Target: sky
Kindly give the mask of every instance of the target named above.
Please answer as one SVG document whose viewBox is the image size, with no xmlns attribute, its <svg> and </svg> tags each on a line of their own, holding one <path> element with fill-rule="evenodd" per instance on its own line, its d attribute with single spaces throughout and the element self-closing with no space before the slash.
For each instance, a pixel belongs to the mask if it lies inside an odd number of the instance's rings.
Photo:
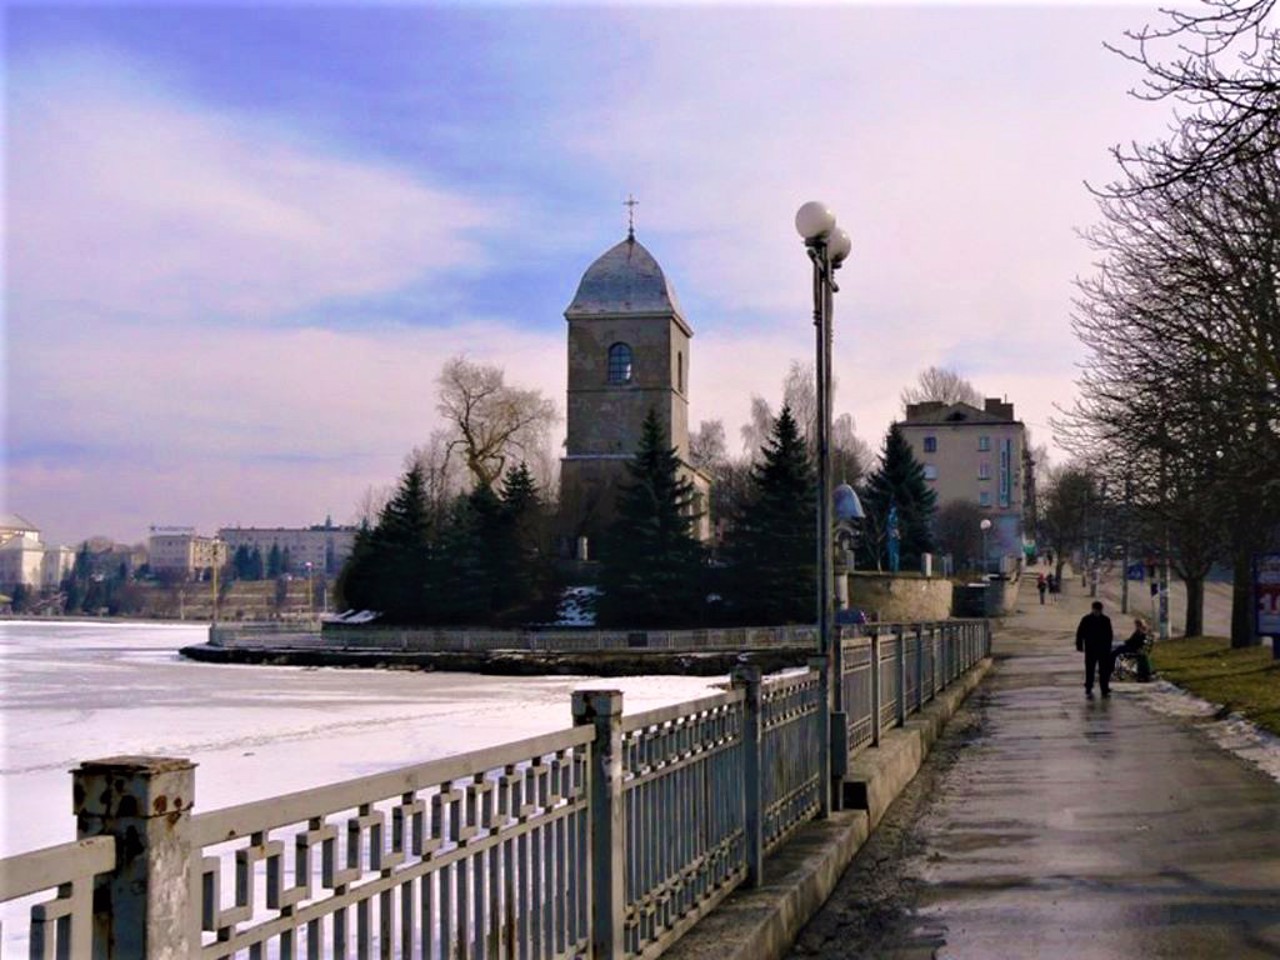
<svg viewBox="0 0 1280 960">
<path fill-rule="evenodd" d="M 908 385 L 931 364 L 953 368 L 985 394 L 1009 399 L 1037 443 L 1051 442 L 1055 406 L 1070 405 L 1081 351 L 1070 330 L 1074 278 L 1090 272 L 1091 254 L 1076 232 L 1097 219 L 1088 188 L 1116 176 L 1110 147 L 1163 132 L 1170 108 L 1130 98 L 1141 72 L 1102 46 L 1159 17 L 1153 6 L 437 3 L 222 5 L 7 4 L 4 27 L 4 466 L 0 510 L 25 516 L 51 541 L 72 544 L 94 535 L 141 542 L 151 526 L 293 526 L 355 520 L 366 492 L 395 483 L 407 454 L 438 426 L 435 377 L 455 354 L 502 366 L 510 383 L 540 389 L 564 410 L 566 309 L 590 263 L 627 234 L 627 197 L 634 194 L 636 235 L 664 267 L 695 333 L 689 365 L 690 423 L 722 419 L 734 452 L 754 394 L 778 404 L 787 367 L 814 355 L 809 264 L 792 220 L 803 201 L 824 200 L 854 240 L 835 303 L 836 413 L 852 413 L 860 436 L 877 450 Z"/>
</svg>

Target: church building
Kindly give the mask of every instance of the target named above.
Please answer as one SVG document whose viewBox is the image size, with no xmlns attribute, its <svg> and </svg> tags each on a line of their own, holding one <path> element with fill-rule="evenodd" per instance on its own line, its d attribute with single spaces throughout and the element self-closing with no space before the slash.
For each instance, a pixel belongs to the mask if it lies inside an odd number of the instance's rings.
<svg viewBox="0 0 1280 960">
<path fill-rule="evenodd" d="M 654 410 L 671 446 L 677 450 L 686 476 L 694 485 L 696 510 L 701 516 L 694 531 L 704 540 L 711 534 L 707 512 L 709 479 L 689 465 L 688 386 L 692 331 L 679 306 L 674 289 L 649 251 L 636 238 L 632 227 L 626 238 L 599 257 L 586 271 L 565 314 L 568 326 L 567 435 L 561 473 L 561 513 L 563 533 L 580 545 L 586 537 L 589 553 L 612 521 L 617 488 L 628 479 L 626 464 L 638 450 L 642 425 L 650 409 Z"/>
</svg>

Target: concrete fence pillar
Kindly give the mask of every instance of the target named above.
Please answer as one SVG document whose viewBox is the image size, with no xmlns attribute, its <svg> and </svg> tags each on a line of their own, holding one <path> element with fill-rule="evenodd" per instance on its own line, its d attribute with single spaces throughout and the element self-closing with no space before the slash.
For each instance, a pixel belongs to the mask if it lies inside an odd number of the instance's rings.
<svg viewBox="0 0 1280 960">
<path fill-rule="evenodd" d="M 199 941 L 196 929 L 195 868 L 199 858 L 193 842 L 190 815 L 194 798 L 194 763 L 182 758 L 122 756 L 84 762 L 73 772 L 73 802 L 78 839 L 106 835 L 115 837 L 117 857 L 115 872 L 99 877 L 95 883 L 92 956 L 97 960 L 187 960 L 198 953 Z"/>
<path fill-rule="evenodd" d="M 904 626 L 899 624 L 894 626 L 893 631 L 897 640 L 896 649 L 896 667 L 895 674 L 897 686 L 896 707 L 896 725 L 901 728 L 905 723 L 908 711 L 906 702 L 907 688 L 906 644 L 907 638 Z"/>
<path fill-rule="evenodd" d="M 819 776 L 822 787 L 819 792 L 819 819 L 828 817 L 834 804 L 839 804 L 839 792 L 833 779 L 832 733 L 833 729 L 831 684 L 840 680 L 833 680 L 828 656 L 813 656 L 808 659 L 808 669 L 818 672 L 823 695 L 819 698 L 820 708 L 816 717 L 817 733 L 819 748 Z"/>
<path fill-rule="evenodd" d="M 925 657 L 924 640 L 924 628 L 922 623 L 916 623 L 913 627 L 913 640 L 916 649 L 915 672 L 915 685 L 916 693 L 915 712 L 919 712 L 923 709 L 924 697 L 924 661 Z"/>
<path fill-rule="evenodd" d="M 748 876 L 746 885 L 754 887 L 762 883 L 764 854 L 763 823 L 763 785 L 761 779 L 763 734 L 762 695 L 762 670 L 757 664 L 739 664 L 733 669 L 731 677 L 733 687 L 744 689 L 743 772 L 744 822 Z"/>
<path fill-rule="evenodd" d="M 881 708 L 883 700 L 880 659 L 882 651 L 878 628 L 871 632 L 870 673 L 872 746 L 879 747 L 882 737 Z"/>
<path fill-rule="evenodd" d="M 625 875 L 626 851 L 622 745 L 623 693 L 615 690 L 579 690 L 571 694 L 574 725 L 593 725 L 595 730 L 590 767 L 589 799 L 591 815 L 589 893 L 592 915 L 592 957 L 598 960 L 620 960 L 624 955 Z"/>
</svg>

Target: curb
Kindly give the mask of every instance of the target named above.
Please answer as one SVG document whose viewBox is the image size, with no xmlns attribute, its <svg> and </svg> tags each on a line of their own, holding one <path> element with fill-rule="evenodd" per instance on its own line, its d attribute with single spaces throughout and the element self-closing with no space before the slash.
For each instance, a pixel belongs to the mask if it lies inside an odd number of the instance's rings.
<svg viewBox="0 0 1280 960">
<path fill-rule="evenodd" d="M 864 750 L 853 762 L 845 786 L 845 799 L 852 809 L 832 813 L 826 820 L 810 821 L 765 862 L 765 883 L 752 889 L 739 888 L 662 955 L 670 960 L 780 960 L 785 957 L 802 928 L 825 903 L 844 872 L 890 804 L 913 777 L 949 719 L 990 670 L 993 662 L 989 656 L 962 675 L 903 727 L 885 733 L 880 746 Z M 860 796 L 863 804 L 849 804 Z"/>
</svg>

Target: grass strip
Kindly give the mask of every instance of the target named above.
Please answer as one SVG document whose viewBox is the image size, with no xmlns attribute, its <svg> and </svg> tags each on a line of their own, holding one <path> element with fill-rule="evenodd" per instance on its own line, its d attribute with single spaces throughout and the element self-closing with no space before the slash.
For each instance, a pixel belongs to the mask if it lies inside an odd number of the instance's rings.
<svg viewBox="0 0 1280 960">
<path fill-rule="evenodd" d="M 1192 637 L 1155 643 L 1152 653 L 1153 665 L 1162 677 L 1203 699 L 1222 706 L 1245 717 L 1280 737 L 1280 662 L 1274 659 L 1270 648 L 1265 646 L 1233 649 L 1228 639 L 1216 637 Z"/>
</svg>

